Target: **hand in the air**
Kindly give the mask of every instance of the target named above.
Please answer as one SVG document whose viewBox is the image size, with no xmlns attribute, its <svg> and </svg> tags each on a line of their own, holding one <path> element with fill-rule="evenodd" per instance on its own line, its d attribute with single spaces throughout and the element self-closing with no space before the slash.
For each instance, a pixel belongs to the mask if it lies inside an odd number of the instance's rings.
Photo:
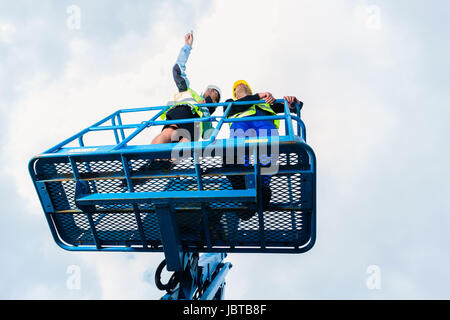
<svg viewBox="0 0 450 320">
<path fill-rule="evenodd" d="M 190 46 L 192 47 L 192 45 L 194 40 L 193 31 L 190 31 L 189 33 L 185 35 L 185 43 Z"/>
</svg>

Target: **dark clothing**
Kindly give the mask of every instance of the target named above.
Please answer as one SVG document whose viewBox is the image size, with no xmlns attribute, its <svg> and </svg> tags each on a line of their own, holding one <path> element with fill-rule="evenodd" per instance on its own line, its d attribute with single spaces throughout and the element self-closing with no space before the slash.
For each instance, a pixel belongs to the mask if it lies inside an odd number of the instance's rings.
<svg viewBox="0 0 450 320">
<path fill-rule="evenodd" d="M 174 81 L 180 93 L 188 90 L 187 82 L 188 80 L 184 77 L 181 69 L 179 65 L 180 64 L 175 64 L 173 68 L 173 75 Z M 213 107 L 208 107 L 209 112 L 211 115 L 215 112 L 217 108 Z M 205 103 L 210 104 L 208 103 L 213 103 L 212 99 L 209 96 L 205 98 Z"/>
<path fill-rule="evenodd" d="M 180 120 L 187 119 L 200 118 L 197 113 L 193 113 L 191 107 L 188 105 L 179 105 L 169 110 L 166 114 L 166 119 L 171 121 L 174 120 Z M 197 140 L 200 136 L 200 122 L 196 123 L 184 123 L 168 125 L 165 125 L 162 130 L 170 127 L 179 129 L 183 129 L 188 131 L 190 136 L 188 137 L 184 137 L 192 141 Z M 205 99 L 207 104 L 213 102 L 209 96 Z M 208 108 L 211 115 L 217 108 Z"/>
<path fill-rule="evenodd" d="M 214 102 L 210 96 L 207 96 L 205 99 L 205 103 L 207 104 L 211 104 L 214 103 Z M 217 109 L 217 107 L 210 107 L 206 108 L 210 111 L 209 112 L 211 116 Z"/>
<path fill-rule="evenodd" d="M 237 122 L 232 124 L 231 129 L 231 134 L 230 138 L 252 136 L 259 136 L 264 133 L 264 135 L 271 136 L 273 132 L 277 132 L 276 127 L 272 121 L 269 120 L 265 121 L 259 121 Z M 268 208 L 272 195 L 272 193 L 270 188 L 271 176 L 262 176 L 262 183 L 261 187 L 262 191 L 262 205 L 264 210 Z M 234 190 L 239 190 L 246 189 L 245 177 L 241 175 L 236 176 L 227 176 L 228 179 Z M 242 220 L 247 221 L 253 218 L 257 212 L 256 208 L 252 210 L 250 207 L 246 212 L 242 213 L 237 212 L 236 215 Z M 252 106 L 250 105 L 233 105 L 228 116 L 229 117 L 247 110 Z M 270 106 L 275 113 L 284 113 L 284 103 L 275 103 Z M 261 100 L 258 94 L 255 94 L 236 100 L 236 102 L 251 101 L 257 101 Z M 244 164 L 239 164 L 238 160 L 230 166 L 237 167 L 246 167 L 250 166 L 249 156 L 245 155 L 243 160 Z M 257 116 L 271 116 L 272 114 L 257 107 L 255 114 L 248 117 Z M 271 158 L 271 154 L 263 155 L 265 160 L 264 164 L 261 163 L 263 159 L 259 159 L 262 167 L 270 166 L 271 162 L 266 160 Z M 235 100 L 229 99 L 225 102 L 232 102 Z M 224 113 L 227 107 L 228 106 L 224 106 Z M 242 163 L 242 159 L 239 160 Z"/>
<path fill-rule="evenodd" d="M 180 105 L 173 108 L 167 112 L 166 116 L 168 120 L 195 119 L 200 117 L 195 113 L 193 113 L 190 106 L 186 105 Z M 191 141 L 197 140 L 200 136 L 199 127 L 199 122 L 195 123 L 182 123 L 174 125 L 165 125 L 162 130 L 166 129 L 166 128 L 175 126 L 179 128 L 179 129 L 183 129 L 189 132 L 189 136 L 185 136 L 186 134 L 178 138 L 181 139 L 182 137 L 187 138 Z"/>
<path fill-rule="evenodd" d="M 180 93 L 188 90 L 187 80 L 182 76 L 182 71 L 179 65 L 177 64 L 175 64 L 173 68 L 173 75 L 174 81 Z"/>
<path fill-rule="evenodd" d="M 190 55 L 192 47 L 186 44 L 181 48 L 181 49 L 177 59 L 176 63 L 173 68 L 173 74 L 174 80 L 179 91 L 180 92 L 187 91 L 190 86 L 190 84 L 186 74 L 186 64 Z"/>
<path fill-rule="evenodd" d="M 230 117 L 238 113 L 240 113 L 247 110 L 251 105 L 233 105 L 228 117 Z M 253 101 L 257 101 L 261 100 L 258 94 L 254 94 L 256 95 L 250 95 L 237 100 L 234 102 Z M 284 104 L 282 103 L 275 103 L 271 105 L 272 110 L 276 113 L 284 113 Z M 232 102 L 235 100 L 231 99 L 227 99 L 226 103 Z M 270 116 L 271 114 L 267 112 L 263 111 L 265 114 Z M 228 106 L 224 106 L 224 113 L 227 107 Z"/>
<path fill-rule="evenodd" d="M 192 47 L 186 44 L 181 49 L 175 65 L 174 65 L 172 70 L 173 78 L 179 92 L 184 92 L 190 90 L 190 83 L 185 72 L 186 72 L 186 66 Z M 171 121 L 175 120 L 192 119 L 200 118 L 199 116 L 188 104 L 182 104 L 174 107 L 166 113 L 166 119 Z M 198 140 L 200 137 L 200 122 L 195 123 L 184 123 L 169 125 L 165 125 L 162 129 L 171 128 L 183 129 L 188 132 L 177 132 L 183 136 L 178 139 L 187 138 L 191 141 Z M 212 103 L 211 97 L 208 97 L 204 100 L 208 103 Z M 211 115 L 216 109 L 214 108 L 208 108 Z M 189 134 L 189 136 L 185 135 Z"/>
</svg>

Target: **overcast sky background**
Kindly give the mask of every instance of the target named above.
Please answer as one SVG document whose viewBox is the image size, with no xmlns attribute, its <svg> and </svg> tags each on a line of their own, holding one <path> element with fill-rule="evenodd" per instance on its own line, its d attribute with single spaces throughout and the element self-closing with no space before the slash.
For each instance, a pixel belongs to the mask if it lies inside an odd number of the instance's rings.
<svg viewBox="0 0 450 320">
<path fill-rule="evenodd" d="M 176 90 L 170 73 L 186 33 L 193 28 L 195 35 L 194 47 L 187 68 L 192 87 L 200 92 L 210 83 L 219 84 L 226 98 L 231 98 L 233 80 L 246 79 L 255 91 L 270 91 L 277 97 L 295 95 L 305 102 L 303 116 L 308 132 L 308 143 L 314 148 L 318 161 L 318 239 L 314 248 L 304 255 L 231 255 L 226 259 L 234 265 L 227 277 L 226 299 L 449 299 L 450 188 L 449 184 L 450 90 L 450 44 L 448 40 L 450 5 L 448 1 L 375 0 L 215 1 L 204 0 L 128 1 L 52 1 L 0 0 L 0 182 L 0 299 L 158 299 L 163 295 L 154 285 L 153 276 L 163 254 L 77 253 L 63 251 L 54 243 L 27 171 L 27 163 L 32 157 L 122 107 L 164 105 Z M 70 286 L 70 266 L 78 266 L 81 287 L 72 291 Z M 366 283 L 373 276 L 371 266 L 376 266 L 380 276 L 380 287 L 374 289 Z M 71 4 L 80 9 L 80 28 L 73 28 L 73 13 Z"/>
</svg>

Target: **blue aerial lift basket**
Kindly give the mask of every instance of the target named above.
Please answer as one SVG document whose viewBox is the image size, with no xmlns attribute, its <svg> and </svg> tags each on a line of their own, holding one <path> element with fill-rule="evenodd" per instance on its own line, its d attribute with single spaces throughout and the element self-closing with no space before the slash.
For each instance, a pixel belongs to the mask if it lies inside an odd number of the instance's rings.
<svg viewBox="0 0 450 320">
<path fill-rule="evenodd" d="M 233 104 L 254 104 L 262 101 L 204 104 L 209 107 L 224 107 L 223 115 L 206 118 L 171 121 L 157 120 L 170 106 L 122 109 L 32 159 L 29 163 L 29 170 L 54 239 L 61 248 L 74 251 L 108 251 L 165 252 L 168 270 L 183 271 L 193 254 L 207 253 L 234 253 L 303 253 L 312 248 L 316 237 L 316 160 L 313 150 L 306 143 L 306 129 L 300 115 L 301 108 L 297 104 L 297 115 L 291 114 L 286 100 L 277 100 L 286 106 L 283 115 L 232 119 L 226 118 Z M 130 145 L 132 140 L 150 127 L 193 121 L 211 121 L 217 125 L 209 139 L 190 143 L 151 145 Z M 284 135 L 269 137 L 229 139 L 218 139 L 217 135 L 227 122 L 263 120 L 281 120 L 284 124 Z M 99 131 L 112 131 L 113 143 L 85 147 L 83 136 Z M 139 112 L 155 112 L 150 119 L 137 124 L 123 124 L 122 114 Z M 145 170 L 146 164 L 157 159 L 173 159 L 174 154 L 184 154 L 170 170 L 153 166 L 151 170 Z M 261 181 L 264 174 L 270 174 L 272 197 L 269 204 L 263 208 Z M 250 160 L 249 165 L 225 165 L 225 158 L 241 153 L 246 154 Z M 273 160 L 270 173 L 260 162 L 261 149 L 267 155 L 269 150 Z M 239 188 L 229 182 L 233 179 L 243 182 Z M 68 147 L 78 141 L 77 145 Z"/>
</svg>

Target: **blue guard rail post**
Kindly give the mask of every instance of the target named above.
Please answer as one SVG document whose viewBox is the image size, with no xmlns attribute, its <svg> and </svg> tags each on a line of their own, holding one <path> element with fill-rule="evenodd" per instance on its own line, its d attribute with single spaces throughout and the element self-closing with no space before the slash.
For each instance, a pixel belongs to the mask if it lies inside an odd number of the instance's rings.
<svg viewBox="0 0 450 320">
<path fill-rule="evenodd" d="M 198 105 L 215 108 L 223 107 L 223 114 L 206 118 L 171 121 L 158 120 L 170 106 L 121 109 L 30 160 L 29 171 L 55 242 L 63 249 L 75 251 L 164 252 L 165 259 L 156 270 L 155 281 L 158 288 L 167 292 L 162 299 L 224 299 L 225 277 L 232 264 L 224 261 L 228 253 L 278 253 L 297 254 L 306 252 L 313 247 L 316 239 L 316 158 L 313 150 L 306 142 L 306 129 L 301 117 L 301 106 L 296 105 L 296 114 L 291 114 L 287 100 L 276 100 L 286 107 L 283 115 L 228 118 L 232 106 L 262 103 L 263 101 L 222 103 Z M 216 125 L 207 139 L 193 142 L 161 144 L 132 144 L 135 138 L 154 127 L 169 124 L 200 122 L 211 122 Z M 235 121 L 280 120 L 282 124 L 278 135 L 225 139 L 218 139 L 222 129 Z M 85 145 L 86 137 L 101 132 L 111 132 L 111 141 L 97 145 Z M 145 122 L 127 124 L 123 120 L 124 114 L 151 113 Z M 271 199 L 265 203 L 262 182 L 265 176 L 270 176 Z M 161 283 L 161 273 L 164 268 L 173 273 L 168 283 Z M 170 168 L 164 165 L 162 159 L 173 159 Z M 263 165 L 261 160 L 263 156 L 272 160 Z M 247 162 L 239 162 L 243 155 Z"/>
</svg>

